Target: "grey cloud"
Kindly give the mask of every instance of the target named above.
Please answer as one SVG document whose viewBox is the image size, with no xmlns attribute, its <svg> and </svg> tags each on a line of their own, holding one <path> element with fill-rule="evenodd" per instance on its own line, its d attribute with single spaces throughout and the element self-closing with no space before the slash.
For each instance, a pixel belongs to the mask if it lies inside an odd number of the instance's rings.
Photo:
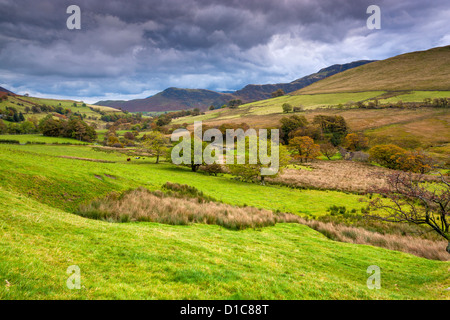
<svg viewBox="0 0 450 320">
<path fill-rule="evenodd" d="M 384 58 L 407 51 L 426 49 L 443 42 L 448 32 L 447 21 L 449 6 L 447 0 L 436 0 L 430 5 L 418 0 L 401 1 L 381 0 L 376 2 L 382 9 L 382 30 L 370 31 L 365 28 L 366 9 L 374 0 L 288 0 L 284 1 L 264 0 L 180 0 L 148 1 L 39 0 L 2 0 L 0 4 L 0 83 L 47 94 L 87 97 L 117 92 L 124 95 L 161 90 L 168 86 L 203 87 L 210 89 L 237 89 L 248 83 L 263 83 L 279 81 L 289 81 L 328 65 L 364 58 L 377 59 Z M 67 17 L 66 8 L 72 4 L 80 5 L 82 12 L 82 30 L 68 30 L 65 26 Z"/>
</svg>

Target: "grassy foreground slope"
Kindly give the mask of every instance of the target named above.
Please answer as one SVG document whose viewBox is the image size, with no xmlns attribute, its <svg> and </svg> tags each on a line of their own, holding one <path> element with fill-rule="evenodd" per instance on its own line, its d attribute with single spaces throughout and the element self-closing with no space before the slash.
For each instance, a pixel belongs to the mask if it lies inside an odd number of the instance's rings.
<svg viewBox="0 0 450 320">
<path fill-rule="evenodd" d="M 408 53 L 384 60 L 371 63 L 352 69 L 345 71 L 315 83 L 296 92 L 303 94 L 328 93 L 383 90 L 391 91 L 404 90 L 427 90 L 446 91 L 450 90 L 450 77 L 448 76 L 450 72 L 450 46 L 446 46 L 423 51 Z"/>
<path fill-rule="evenodd" d="M 284 210 L 300 214 L 324 212 L 330 204 L 345 204 L 349 209 L 363 206 L 358 202 L 359 196 L 337 192 L 298 190 L 238 182 L 225 177 L 214 177 L 198 174 L 166 164 L 156 165 L 147 160 L 127 162 L 125 155 L 97 152 L 86 146 L 16 145 L 0 145 L 0 299 L 113 299 L 126 298 L 149 299 L 421 299 L 449 298 L 446 289 L 450 286 L 449 263 L 428 260 L 399 252 L 368 246 L 335 242 L 305 226 L 294 224 L 282 224 L 260 230 L 231 231 L 213 225 L 171 226 L 153 223 L 132 223 L 120 224 L 86 219 L 72 213 L 78 204 L 115 190 L 119 191 L 143 185 L 151 189 L 159 188 L 166 181 L 191 184 L 209 195 L 232 204 L 246 204 L 263 208 Z M 366 271 L 369 265 L 378 265 L 382 271 L 382 290 L 369 290 L 366 285 L 368 275 Z M 70 290 L 66 288 L 67 268 L 77 264 L 81 270 L 82 290 Z M 59 157 L 68 156 L 112 161 L 113 163 L 90 162 Z"/>
<path fill-rule="evenodd" d="M 449 286 L 448 263 L 432 261 L 398 252 L 368 246 L 340 243 L 329 240 L 322 235 L 303 225 L 282 224 L 259 231 L 231 231 L 215 226 L 196 225 L 188 226 L 171 226 L 152 223 L 116 224 L 86 219 L 48 206 L 0 188 L 0 201 L 8 204 L 0 208 L 0 253 L 2 260 L 0 267 L 0 278 L 9 282 L 9 286 L 0 285 L 0 299 L 235 299 L 420 299 L 449 298 L 445 288 Z M 366 285 L 367 276 L 366 270 L 369 265 L 379 265 L 382 271 L 382 290 L 369 290 Z M 66 287 L 67 267 L 77 264 L 81 270 L 82 290 L 70 290 Z"/>
</svg>

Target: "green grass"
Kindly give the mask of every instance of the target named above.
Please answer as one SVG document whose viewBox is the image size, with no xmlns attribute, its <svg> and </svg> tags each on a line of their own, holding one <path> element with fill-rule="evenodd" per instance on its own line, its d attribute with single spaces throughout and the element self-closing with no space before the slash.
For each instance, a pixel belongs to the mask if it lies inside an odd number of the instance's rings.
<svg viewBox="0 0 450 320">
<path fill-rule="evenodd" d="M 0 288 L 0 299 L 436 299 L 445 299 L 448 295 L 444 289 L 449 286 L 448 263 L 427 260 L 398 252 L 368 246 L 347 244 L 332 241 L 305 226 L 282 224 L 261 230 L 231 231 L 215 226 L 198 225 L 188 226 L 171 226 L 152 223 L 139 223 L 117 224 L 85 219 L 39 203 L 0 188 L 0 201 L 8 206 L 0 206 L 0 223 L 2 234 L 0 241 L 0 276 L 3 282 Z M 81 270 L 81 290 L 70 290 L 66 288 L 67 268 L 77 264 Z M 378 265 L 381 269 L 381 290 L 369 290 L 366 285 L 368 275 L 365 270 L 371 265 Z M 10 287 L 4 286 L 4 280 L 8 280 Z"/>
<path fill-rule="evenodd" d="M 182 117 L 173 121 L 174 124 L 179 124 L 186 123 L 190 124 L 196 121 L 219 120 L 232 120 L 237 123 L 241 117 L 258 115 L 283 114 L 282 105 L 288 103 L 295 107 L 303 106 L 302 110 L 313 110 L 320 107 L 325 107 L 333 105 L 345 104 L 349 102 L 354 102 L 361 101 L 376 97 L 384 93 L 384 91 L 368 91 L 366 92 L 349 93 L 302 95 L 290 95 L 258 101 L 242 105 L 235 109 L 225 108 L 206 112 L 205 115 Z"/>
<path fill-rule="evenodd" d="M 450 286 L 449 263 L 428 260 L 399 252 L 369 246 L 348 244 L 331 241 L 321 234 L 305 226 L 294 224 L 281 224 L 260 230 L 230 231 L 220 227 L 207 225 L 173 226 L 151 223 L 111 223 L 83 218 L 72 213 L 80 204 L 114 191 L 120 191 L 142 186 L 155 190 L 168 181 L 194 186 L 208 195 L 230 204 L 247 205 L 305 215 L 309 214 L 322 215 L 330 205 L 346 206 L 348 210 L 361 208 L 364 204 L 359 202 L 360 196 L 332 191 L 298 190 L 277 186 L 264 186 L 236 181 L 226 176 L 214 177 L 192 172 L 188 169 L 165 163 L 156 166 L 153 159 L 126 161 L 126 155 L 95 151 L 88 146 L 16 145 L 0 145 L 0 281 L 0 299 L 438 299 L 449 297 L 445 288 Z M 369 265 L 379 265 L 382 270 L 382 290 L 369 290 L 366 285 L 367 275 L 366 270 Z M 67 268 L 76 264 L 81 268 L 82 290 L 70 290 L 66 288 Z M 67 159 L 59 156 L 67 156 L 113 161 L 116 163 L 104 163 Z M 5 279 L 12 285 L 5 286 Z"/>
</svg>

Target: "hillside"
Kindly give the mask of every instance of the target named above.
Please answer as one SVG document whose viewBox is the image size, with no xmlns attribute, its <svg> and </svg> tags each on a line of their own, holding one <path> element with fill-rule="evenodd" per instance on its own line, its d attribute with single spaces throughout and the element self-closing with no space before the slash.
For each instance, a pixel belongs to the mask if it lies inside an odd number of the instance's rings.
<svg viewBox="0 0 450 320">
<path fill-rule="evenodd" d="M 13 94 L 13 95 L 8 96 L 6 100 L 0 100 L 0 110 L 5 110 L 8 108 L 13 108 L 18 112 L 22 112 L 26 120 L 27 118 L 33 117 L 39 120 L 50 114 L 56 115 L 57 112 L 48 112 L 41 106 L 50 106 L 54 108 L 70 109 L 74 113 L 78 113 L 86 116 L 85 120 L 89 123 L 94 123 L 92 122 L 100 123 L 101 114 L 105 114 L 122 113 L 122 111 L 111 107 L 86 104 L 80 101 L 68 100 L 49 99 L 25 96 L 17 95 Z"/>
<path fill-rule="evenodd" d="M 132 112 L 156 112 L 181 110 L 197 108 L 205 110 L 212 105 L 219 107 L 233 99 L 239 99 L 244 102 L 248 102 L 266 99 L 270 98 L 272 92 L 281 89 L 286 93 L 292 92 L 300 89 L 320 80 L 340 72 L 372 62 L 368 60 L 362 60 L 346 64 L 338 64 L 322 69 L 318 72 L 293 81 L 289 83 L 285 83 L 258 85 L 248 85 L 242 89 L 234 92 L 218 92 L 202 89 L 191 89 L 169 88 L 153 96 L 143 99 L 138 99 L 127 101 L 116 101 L 110 100 L 97 102 L 96 105 L 108 106 L 125 110 Z"/>
<path fill-rule="evenodd" d="M 294 94 L 309 94 L 326 93 L 372 91 L 382 90 L 389 91 L 416 90 L 450 90 L 450 46 L 446 46 L 423 51 L 408 53 L 384 60 L 375 62 L 342 72 L 320 81 L 298 91 Z"/>
<path fill-rule="evenodd" d="M 0 92 L 11 93 L 9 94 L 14 94 L 14 93 L 2 87 L 0 87 Z"/>
<path fill-rule="evenodd" d="M 303 190 L 238 182 L 229 178 L 195 174 L 187 168 L 178 168 L 169 164 L 154 165 L 153 160 L 142 162 L 127 162 L 125 154 L 97 152 L 88 146 L 14 145 L 0 145 L 0 201 L 6 205 L 0 206 L 0 223 L 2 230 L 0 241 L 0 277 L 10 284 L 0 286 L 0 299 L 350 299 L 445 299 L 447 295 L 449 263 L 424 259 L 400 252 L 364 245 L 357 245 L 329 240 L 323 235 L 303 225 L 282 223 L 257 230 L 232 231 L 213 225 L 198 224 L 185 226 L 174 226 L 149 222 L 117 223 L 87 219 L 73 214 L 78 204 L 113 191 L 120 191 L 142 185 L 154 190 L 167 181 L 189 184 L 198 188 L 208 195 L 222 198 L 228 203 L 299 212 L 323 212 L 326 207 L 333 204 L 345 204 L 349 208 L 361 208 L 361 196 L 331 191 Z M 366 284 L 368 276 L 366 270 L 369 265 L 378 265 L 383 271 L 382 290 L 369 290 Z M 82 290 L 67 290 L 65 285 L 68 276 L 65 270 L 72 265 L 79 265 L 82 276 Z M 60 155 L 108 160 L 116 163 L 90 162 L 64 158 Z"/>
<path fill-rule="evenodd" d="M 14 93 L 2 87 L 0 87 L 0 96 L 7 95 L 7 94 L 14 95 Z"/>
</svg>

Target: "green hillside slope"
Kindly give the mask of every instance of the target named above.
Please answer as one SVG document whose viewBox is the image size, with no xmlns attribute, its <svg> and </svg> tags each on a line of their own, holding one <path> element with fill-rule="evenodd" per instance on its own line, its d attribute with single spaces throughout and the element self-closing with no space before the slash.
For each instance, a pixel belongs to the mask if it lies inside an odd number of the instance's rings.
<svg viewBox="0 0 450 320">
<path fill-rule="evenodd" d="M 315 83 L 296 92 L 296 94 L 307 94 L 365 91 L 385 90 L 389 91 L 412 90 L 450 90 L 450 46 L 430 49 L 426 51 L 408 53 L 384 60 L 375 62 L 345 71 Z"/>
<path fill-rule="evenodd" d="M 449 263 L 431 261 L 401 253 L 373 247 L 333 242 L 305 226 L 282 224 L 259 231 L 230 231 L 214 226 L 197 225 L 189 226 L 172 226 L 150 223 L 116 224 L 85 219 L 41 204 L 37 202 L 0 189 L 0 201 L 9 205 L 0 207 L 0 222 L 2 233 L 0 240 L 0 276 L 3 283 L 6 279 L 10 286 L 0 285 L 0 299 L 259 299 L 445 299 Z M 378 265 L 382 270 L 382 290 L 369 290 L 366 285 L 367 277 L 366 269 L 370 265 Z M 81 290 L 69 290 L 66 286 L 68 266 L 78 265 L 81 272 Z"/>
<path fill-rule="evenodd" d="M 26 112 L 27 108 L 31 109 L 34 107 L 39 107 L 43 105 L 55 107 L 61 107 L 64 109 L 69 109 L 74 113 L 85 114 L 87 118 L 92 121 L 100 120 L 101 114 L 97 111 L 107 114 L 118 113 L 122 113 L 121 110 L 110 107 L 87 104 L 83 104 L 83 102 L 68 100 L 49 99 L 16 95 L 10 95 L 4 100 L 0 100 L 0 109 L 4 110 L 7 108 L 13 108 L 22 113 L 26 119 L 32 116 L 36 117 L 37 119 L 41 119 L 49 114 L 49 112 L 36 112 L 30 111 Z"/>
</svg>

